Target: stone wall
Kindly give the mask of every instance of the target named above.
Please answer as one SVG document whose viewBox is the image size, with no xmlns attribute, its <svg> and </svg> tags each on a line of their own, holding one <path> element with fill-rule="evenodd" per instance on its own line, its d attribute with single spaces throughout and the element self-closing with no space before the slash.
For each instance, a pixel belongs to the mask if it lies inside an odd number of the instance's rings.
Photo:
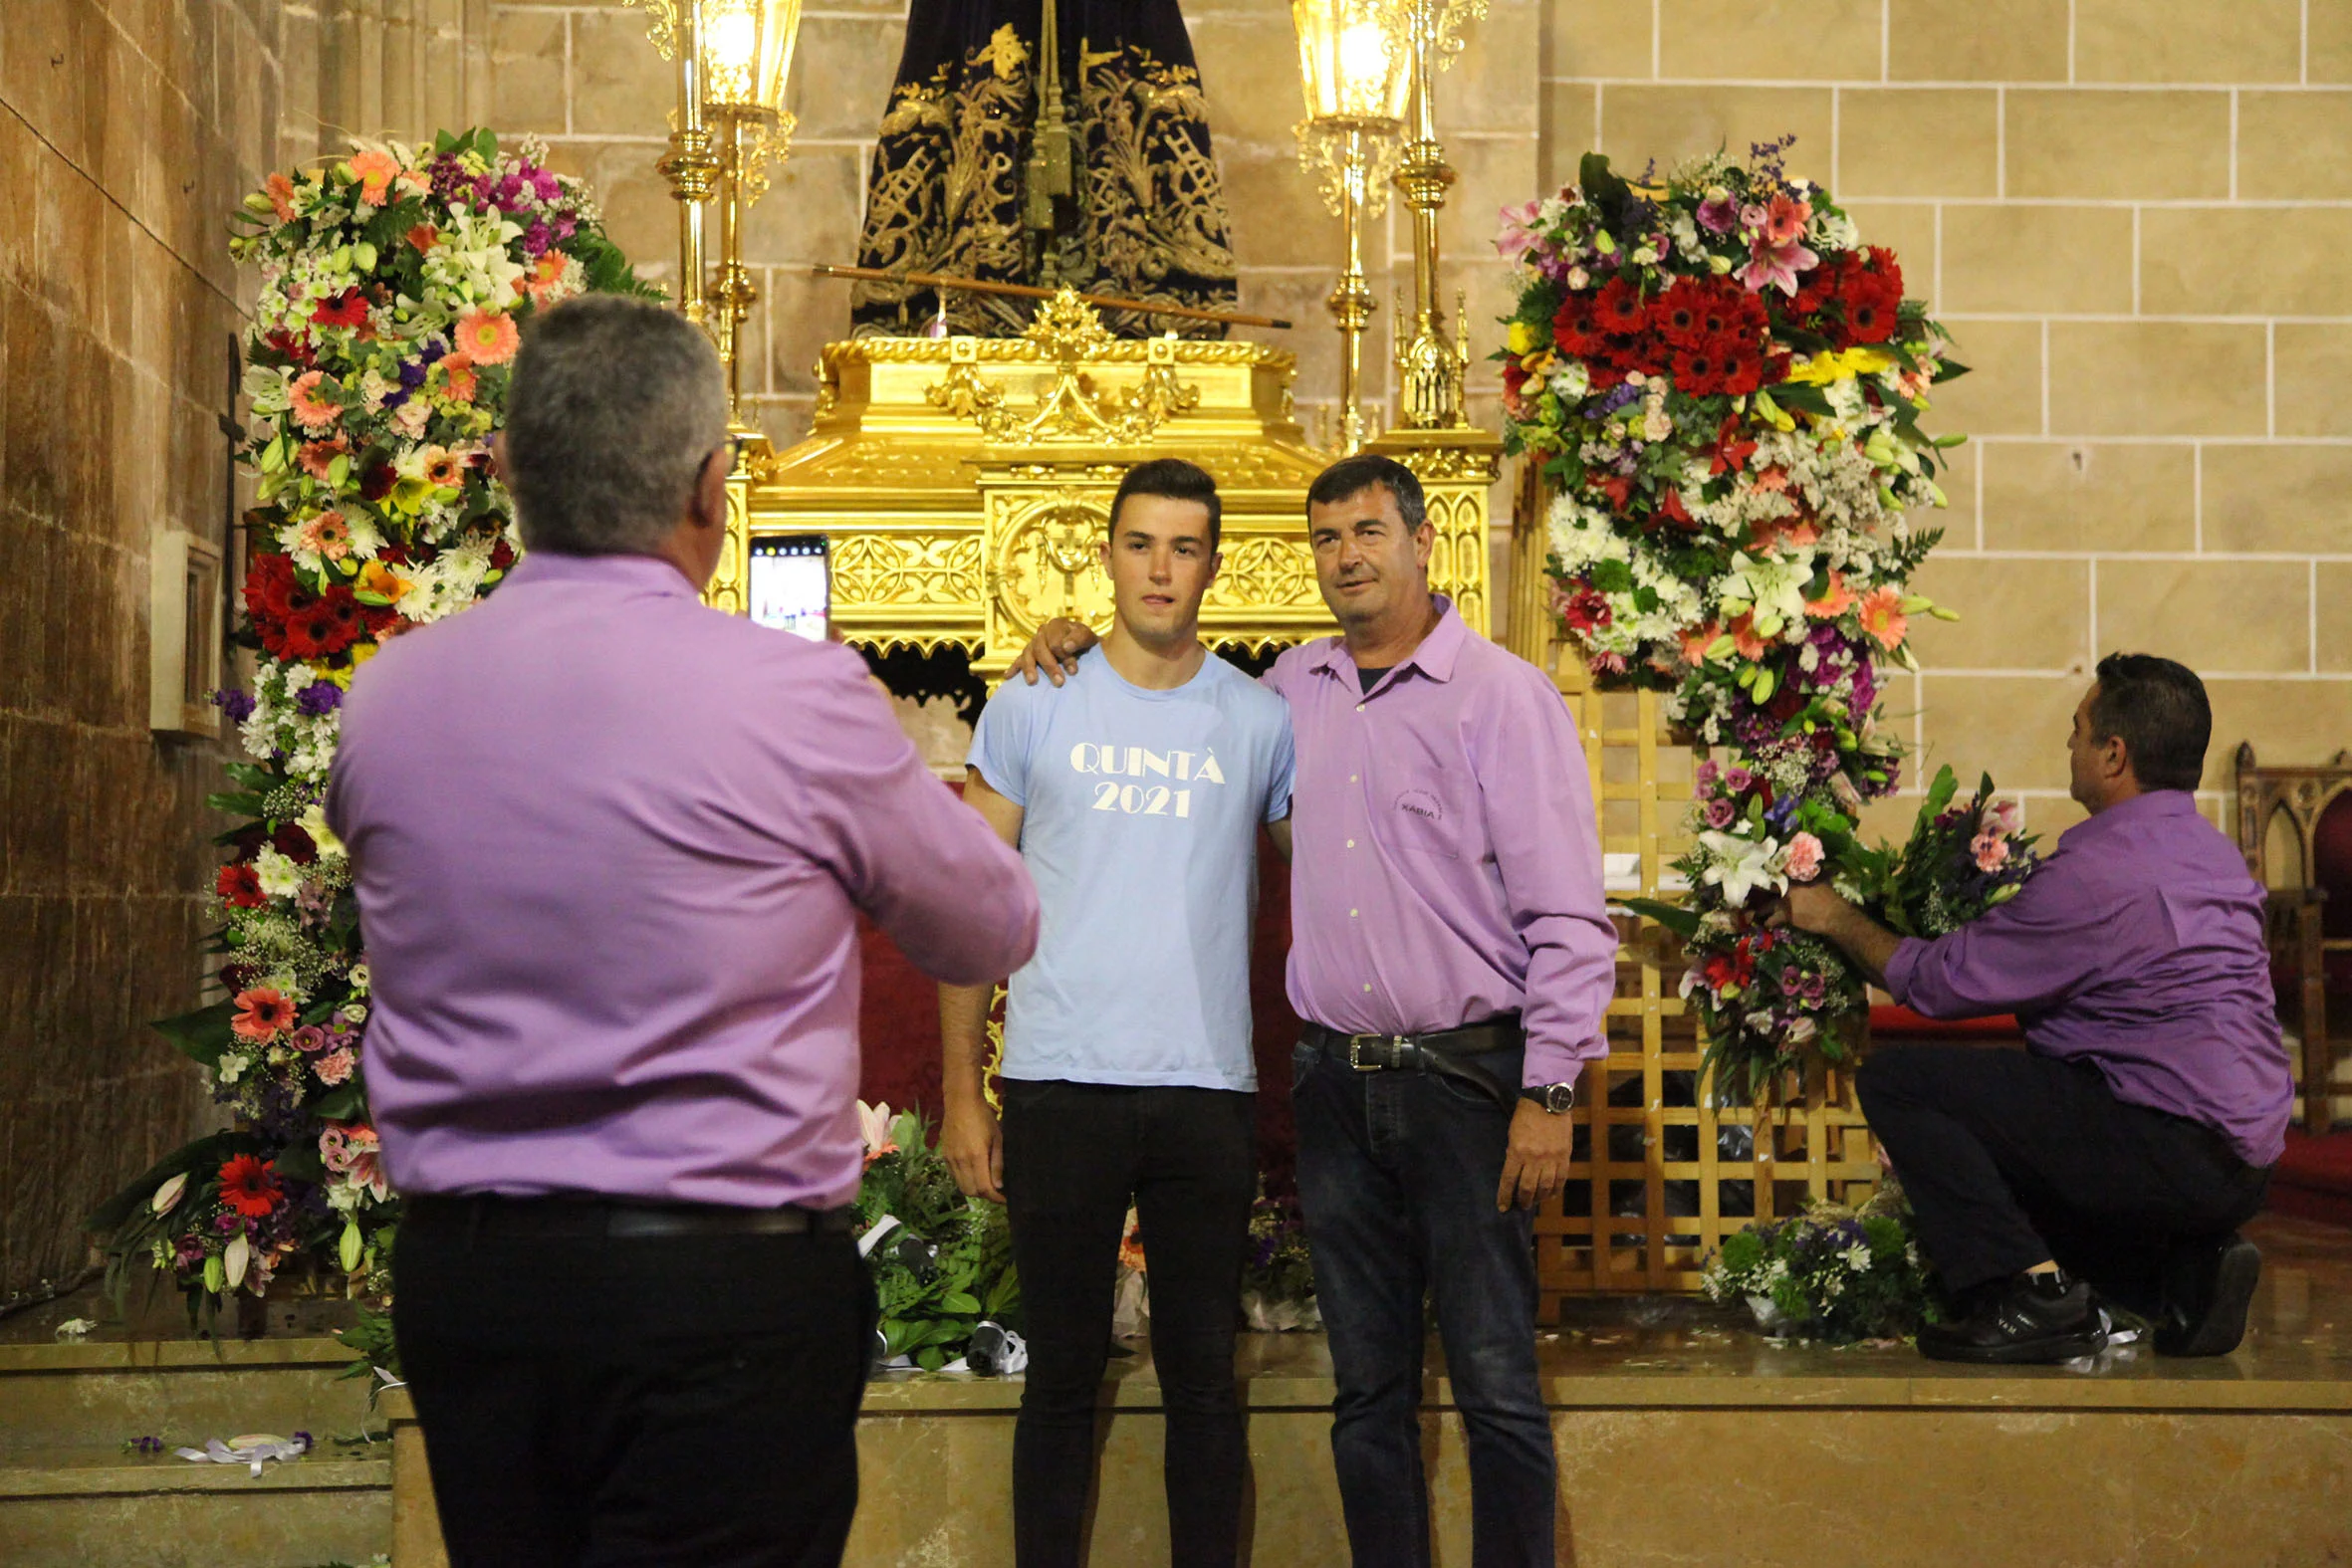
<svg viewBox="0 0 2352 1568">
<path fill-rule="evenodd" d="M 1924 677 L 1895 683 L 1889 711 L 1928 755 L 2023 789 L 2036 828 L 2067 824 L 2062 730 L 2097 652 L 2132 647 L 2183 657 L 2210 678 L 2218 714 L 2206 804 L 2221 812 L 2235 743 L 2251 738 L 2266 757 L 2319 758 L 2352 740 L 2352 9 L 2273 0 L 1495 0 L 1463 63 L 1440 80 L 1440 126 L 1460 175 L 1446 223 L 1448 290 L 1469 289 L 1474 325 L 1499 314 L 1509 283 L 1487 244 L 1497 207 L 1566 180 L 1587 147 L 1634 165 L 1794 131 L 1792 166 L 1830 184 L 1955 331 L 1975 375 L 1947 390 L 1940 422 L 1976 435 L 1954 474 L 1948 541 L 1921 585 L 1967 615 L 1919 632 Z M 808 279 L 807 262 L 851 259 L 867 155 L 899 49 L 901 0 L 821 0 L 808 12 L 795 90 L 802 123 L 791 166 L 752 223 L 750 250 L 766 292 L 751 382 L 768 432 L 783 441 L 806 429 L 817 347 L 845 322 L 845 285 Z M 1230 202 L 1246 308 L 1294 318 L 1296 330 L 1266 336 L 1299 352 L 1301 412 L 1312 430 L 1334 390 L 1334 338 L 1320 304 L 1334 270 L 1338 235 L 1295 166 L 1291 128 L 1299 112 L 1288 7 L 1277 0 L 1200 0 L 1187 5 Z M 652 168 L 672 101 L 671 77 L 644 42 L 641 15 L 605 4 L 497 0 L 493 17 L 495 122 L 548 135 L 564 164 L 595 176 L 630 254 L 656 267 L 674 251 L 674 212 Z M 1377 226 L 1370 391 L 1383 396 L 1392 288 L 1408 275 L 1405 226 L 1393 210 Z M 1480 364 L 1478 412 L 1492 419 L 1490 367 Z"/>
<path fill-rule="evenodd" d="M 2290 0 L 1556 0 L 1548 22 L 1543 70 L 1544 174 L 1564 179 L 1585 144 L 1632 163 L 1796 131 L 1792 164 L 1830 183 L 1871 238 L 1899 248 L 1913 293 L 1930 299 L 1976 373 L 1946 389 L 1938 423 L 1973 434 L 1950 489 L 1949 537 L 1919 584 L 1966 616 L 1918 633 L 1923 676 L 1898 683 L 1888 702 L 1928 755 L 2024 789 L 2036 829 L 2072 822 L 2061 741 L 2092 661 L 2119 648 L 2173 655 L 2205 675 L 2217 710 L 2205 803 L 2224 822 L 2234 748 L 2248 738 L 2269 761 L 2318 760 L 2352 741 L 2352 8 Z"/>
<path fill-rule="evenodd" d="M 467 80 L 486 99 L 482 50 L 466 48 L 467 0 L 7 0 L 0 39 L 0 1301 L 81 1269 L 88 1255 L 79 1221 L 91 1206 L 200 1126 L 209 1109 L 193 1070 L 144 1025 L 198 1003 L 214 818 L 202 800 L 222 784 L 217 744 L 151 737 L 147 727 L 148 553 L 157 533 L 179 528 L 227 546 L 237 503 L 222 420 L 230 411 L 234 341 L 252 287 L 226 256 L 224 217 L 280 160 L 310 158 L 353 121 L 381 130 L 459 115 Z"/>
</svg>

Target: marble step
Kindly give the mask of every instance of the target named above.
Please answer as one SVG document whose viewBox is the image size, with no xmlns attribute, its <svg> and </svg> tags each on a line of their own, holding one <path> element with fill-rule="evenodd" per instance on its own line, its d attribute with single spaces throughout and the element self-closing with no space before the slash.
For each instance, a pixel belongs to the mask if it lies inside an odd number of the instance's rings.
<svg viewBox="0 0 2352 1568">
<path fill-rule="evenodd" d="M 331 1337 L 224 1342 L 165 1340 L 0 1345 L 0 1462 L 23 1462 L 23 1456 L 63 1447 L 117 1451 L 129 1439 L 152 1435 L 175 1447 L 244 1434 L 310 1432 L 324 1451 L 335 1437 L 353 1437 L 383 1424 L 369 1413 L 365 1380 L 338 1378 L 353 1363 L 352 1353 Z"/>
<path fill-rule="evenodd" d="M 0 1455 L 0 1559 L 13 1568 L 181 1568 L 190 1563 L 236 1564 L 238 1568 L 306 1568 L 331 1562 L 364 1564 L 389 1549 L 391 1534 L 391 1463 L 387 1445 L 351 1454 L 341 1450 L 268 1465 L 257 1479 L 243 1466 L 190 1463 L 171 1455 L 143 1458 L 114 1448 L 61 1446 L 35 1452 L 19 1449 Z"/>
</svg>

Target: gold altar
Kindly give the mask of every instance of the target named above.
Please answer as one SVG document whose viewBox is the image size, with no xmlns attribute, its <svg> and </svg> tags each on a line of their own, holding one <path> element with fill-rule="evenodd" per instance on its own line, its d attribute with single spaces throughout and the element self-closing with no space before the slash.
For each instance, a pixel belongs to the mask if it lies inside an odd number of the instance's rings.
<svg viewBox="0 0 2352 1568">
<path fill-rule="evenodd" d="M 1203 608 L 1204 640 L 1262 651 L 1331 631 L 1304 536 L 1304 491 L 1331 456 L 1309 444 L 1292 408 L 1293 353 L 1244 340 L 1112 337 L 1089 308 L 1064 289 L 1020 337 L 862 337 L 825 346 L 812 435 L 781 453 L 751 442 L 738 469 L 734 536 L 709 600 L 741 613 L 749 541 L 758 536 L 823 534 L 831 548 L 832 623 L 843 640 L 876 648 L 962 646 L 980 674 L 999 675 L 1047 618 L 1069 614 L 1105 630 L 1111 601 L 1098 560 L 1110 500 L 1125 468 L 1153 457 L 1182 456 L 1212 473 L 1223 497 L 1223 566 Z M 1489 494 L 1502 453 L 1490 431 L 1398 430 L 1371 445 L 1407 464 L 1422 479 L 1437 538 L 1430 576 L 1476 631 L 1490 630 Z"/>
</svg>

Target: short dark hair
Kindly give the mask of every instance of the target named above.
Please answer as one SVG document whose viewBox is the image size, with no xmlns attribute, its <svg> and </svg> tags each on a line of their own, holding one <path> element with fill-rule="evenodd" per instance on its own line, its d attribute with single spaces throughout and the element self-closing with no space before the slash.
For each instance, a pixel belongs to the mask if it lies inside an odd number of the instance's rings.
<svg viewBox="0 0 2352 1568">
<path fill-rule="evenodd" d="M 2170 789 L 2194 790 L 2201 782 L 2212 729 L 2212 713 L 2208 695 L 2198 675 L 2180 663 L 2153 655 L 2114 653 L 2102 659 L 2096 667 L 2097 686 L 2088 713 L 2094 740 L 2122 739 L 2135 780 L 2143 790 Z"/>
<path fill-rule="evenodd" d="M 1209 541 L 1212 551 L 1219 549 L 1221 538 L 1221 502 L 1213 476 L 1197 465 L 1177 457 L 1150 460 L 1130 468 L 1120 482 L 1109 509 L 1106 530 L 1114 535 L 1121 506 L 1131 496 L 1142 495 L 1201 504 L 1207 509 L 1209 521 Z"/>
<path fill-rule="evenodd" d="M 1360 453 L 1336 461 L 1320 472 L 1307 490 L 1307 506 L 1328 505 L 1344 501 L 1375 487 L 1384 488 L 1393 497 L 1408 532 L 1416 532 L 1427 520 L 1426 500 L 1420 481 L 1410 469 L 1394 459 L 1374 453 Z"/>
</svg>

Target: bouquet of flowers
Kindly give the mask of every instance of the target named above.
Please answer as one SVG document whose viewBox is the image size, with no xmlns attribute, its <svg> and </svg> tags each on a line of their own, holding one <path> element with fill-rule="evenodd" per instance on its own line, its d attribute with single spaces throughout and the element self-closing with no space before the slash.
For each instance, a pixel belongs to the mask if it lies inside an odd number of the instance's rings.
<svg viewBox="0 0 2352 1568">
<path fill-rule="evenodd" d="M 1311 1260 L 1299 1206 L 1294 1198 L 1270 1198 L 1262 1192 L 1253 1205 L 1249 1224 L 1250 1251 L 1245 1260 L 1242 1301 L 1245 1317 L 1252 1328 L 1263 1332 L 1319 1327 L 1321 1319 L 1315 1299 Z"/>
<path fill-rule="evenodd" d="M 1812 937 L 1757 931 L 1749 910 L 1797 881 L 1856 882 L 1860 806 L 1897 788 L 1899 748 L 1876 728 L 1879 658 L 1910 664 L 1910 617 L 1945 612 L 1905 585 L 1940 534 L 1912 529 L 1907 513 L 1945 502 L 1935 478 L 1940 450 L 1960 440 L 1922 432 L 1928 387 L 1962 372 L 1942 332 L 1904 292 L 1901 266 L 1888 250 L 1867 246 L 1827 192 L 1784 169 L 1784 140 L 1758 145 L 1744 164 L 1718 153 L 1636 184 L 1589 154 L 1573 187 L 1506 213 L 1499 248 L 1525 269 L 1503 360 L 1508 445 L 1539 464 L 1554 496 L 1547 515 L 1552 607 L 1597 677 L 1667 691 L 1669 716 L 1732 761 L 1702 766 L 1683 871 L 1693 891 L 1687 910 L 1638 905 L 1685 937 L 1695 966 L 1685 989 L 1707 1018 L 1719 1096 L 1746 1096 L 1809 1054 L 1842 1061 L 1864 991 L 1842 955 Z"/>
<path fill-rule="evenodd" d="M 1931 939 L 1945 935 L 2014 897 L 2039 864 L 2035 837 L 2023 833 L 2020 808 L 2013 799 L 1996 798 L 1990 775 L 1983 776 L 1978 791 L 1967 801 L 1954 804 L 1958 784 L 1950 767 L 1944 767 L 1930 786 L 1907 845 L 1897 854 L 1865 857 L 1863 870 L 1877 872 L 1868 907 L 1877 919 L 1902 935 Z"/>
<path fill-rule="evenodd" d="M 219 840 L 229 853 L 213 881 L 223 999 L 157 1027 L 205 1068 L 236 1126 L 171 1155 L 91 1218 L 108 1240 L 115 1278 L 139 1257 L 172 1274 L 203 1313 L 227 1293 L 262 1294 L 290 1259 L 326 1264 L 353 1288 L 385 1288 L 386 1233 L 396 1215 L 367 1111 L 362 1059 L 370 997 L 347 857 L 321 810 L 346 689 L 383 640 L 466 607 L 493 586 L 517 558 L 508 500 L 491 467 L 488 442 L 502 418 L 511 363 L 530 313 L 588 289 L 643 292 L 578 182 L 547 170 L 539 147 L 504 152 L 486 129 L 417 146 L 361 142 L 349 157 L 270 179 L 242 205 L 232 255 L 259 268 L 259 296 L 245 345 L 249 430 L 238 456 L 257 481 L 240 640 L 257 654 L 251 687 L 215 694 L 250 759 L 227 769 L 234 786 L 209 800 L 241 820 Z"/>
<path fill-rule="evenodd" d="M 918 1110 L 891 1114 L 889 1107 L 859 1103 L 866 1148 L 866 1169 L 855 1204 L 859 1244 L 869 1263 L 879 1300 L 883 1361 L 905 1358 L 928 1372 L 964 1355 L 980 1322 L 989 1320 L 1015 1328 L 1021 1296 L 1004 1206 L 964 1197 Z"/>
<path fill-rule="evenodd" d="M 1890 1179 L 1858 1210 L 1813 1200 L 1793 1219 L 1749 1227 L 1729 1237 L 1702 1273 L 1703 1288 L 1713 1301 L 1745 1300 L 1763 1328 L 1777 1334 L 1836 1342 L 1907 1336 L 1944 1316 L 1933 1277 L 1912 1239 L 1908 1208 L 1898 1187 Z"/>
</svg>

